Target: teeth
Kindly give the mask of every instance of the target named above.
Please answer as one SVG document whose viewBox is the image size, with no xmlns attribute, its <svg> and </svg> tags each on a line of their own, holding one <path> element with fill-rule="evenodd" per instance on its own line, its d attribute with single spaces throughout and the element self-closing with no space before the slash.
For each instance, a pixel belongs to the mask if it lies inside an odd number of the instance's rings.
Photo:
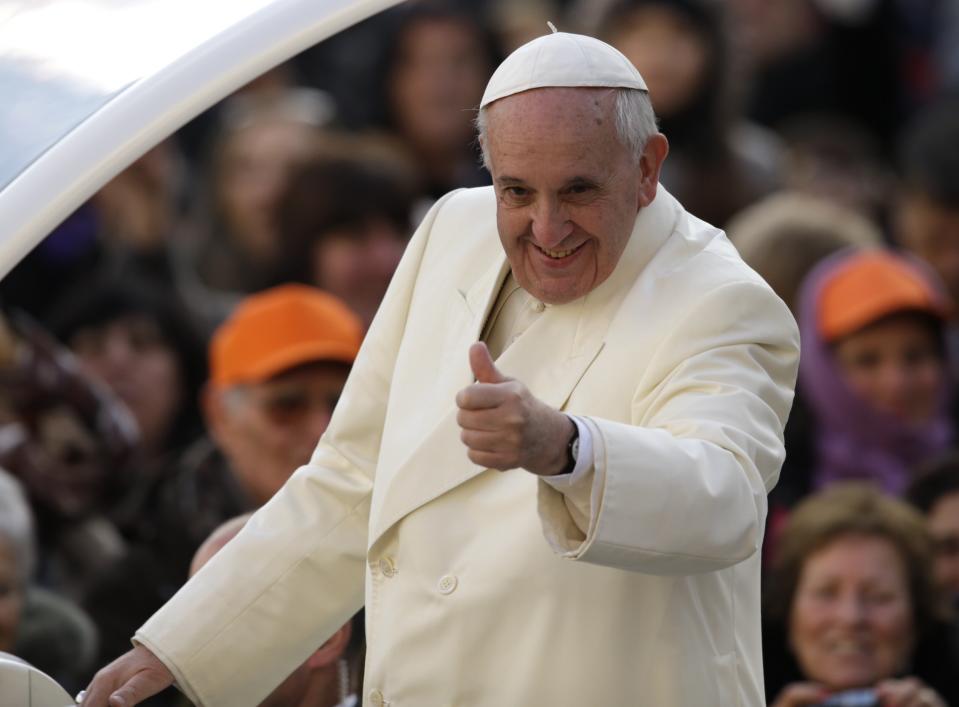
<svg viewBox="0 0 959 707">
<path fill-rule="evenodd" d="M 540 251 L 549 257 L 555 259 L 560 259 L 566 257 L 574 252 L 577 249 L 559 250 L 549 250 L 536 246 Z"/>
<path fill-rule="evenodd" d="M 832 647 L 832 651 L 836 653 L 845 654 L 851 653 L 860 654 L 866 652 L 866 647 L 861 643 L 853 641 L 841 641 L 833 644 Z"/>
</svg>

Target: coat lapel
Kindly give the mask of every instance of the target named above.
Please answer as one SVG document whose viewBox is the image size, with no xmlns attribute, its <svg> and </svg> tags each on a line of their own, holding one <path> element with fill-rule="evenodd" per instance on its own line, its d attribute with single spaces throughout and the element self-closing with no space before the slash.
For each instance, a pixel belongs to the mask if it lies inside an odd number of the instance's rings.
<svg viewBox="0 0 959 707">
<path fill-rule="evenodd" d="M 675 217 L 672 198 L 663 192 L 652 205 L 640 213 L 633 234 L 616 270 L 601 286 L 583 298 L 564 305 L 550 306 L 497 360 L 497 367 L 505 374 L 522 381 L 537 398 L 557 409 L 563 409 L 573 390 L 602 349 L 608 327 L 631 285 L 671 232 Z M 390 476 L 380 506 L 373 515 L 369 542 L 371 548 L 386 531 L 410 512 L 488 470 L 469 461 L 456 418 L 455 393 L 473 381 L 467 355 L 468 347 L 478 339 L 508 271 L 507 259 L 501 254 L 487 271 L 467 289 L 457 291 L 463 307 L 463 316 L 459 322 L 451 322 L 443 352 L 444 370 L 437 372 L 439 389 L 450 391 L 449 402 L 430 431 Z"/>
</svg>

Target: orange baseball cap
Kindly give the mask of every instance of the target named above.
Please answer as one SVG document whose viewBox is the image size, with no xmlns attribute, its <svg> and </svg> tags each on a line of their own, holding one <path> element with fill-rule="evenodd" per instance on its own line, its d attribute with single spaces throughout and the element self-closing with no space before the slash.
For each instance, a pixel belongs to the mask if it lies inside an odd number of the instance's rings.
<svg viewBox="0 0 959 707">
<path fill-rule="evenodd" d="M 339 299 L 315 288 L 297 284 L 286 284 L 246 297 L 226 321 L 214 332 L 209 350 L 211 383 L 217 387 L 265 381 L 284 371 L 310 362 L 333 361 L 352 363 L 358 353 L 363 334 L 362 322 Z"/>
<path fill-rule="evenodd" d="M 831 342 L 856 331 L 886 316 L 902 311 L 922 311 L 944 319 L 949 315 L 949 305 L 945 299 L 914 265 L 902 257 L 879 250 L 866 250 L 849 257 L 833 274 L 829 281 L 823 286 L 818 303 L 818 330 L 825 340 Z"/>
</svg>

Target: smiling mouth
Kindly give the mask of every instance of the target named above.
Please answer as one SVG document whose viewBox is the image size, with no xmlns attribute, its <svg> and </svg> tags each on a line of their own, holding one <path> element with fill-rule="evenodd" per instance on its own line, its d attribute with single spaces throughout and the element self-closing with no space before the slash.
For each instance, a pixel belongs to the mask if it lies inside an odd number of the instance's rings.
<svg viewBox="0 0 959 707">
<path fill-rule="evenodd" d="M 585 244 L 585 242 L 571 249 L 557 250 L 545 249 L 533 243 L 534 248 L 547 257 L 554 260 L 560 260 L 569 256 L 579 251 Z"/>
</svg>

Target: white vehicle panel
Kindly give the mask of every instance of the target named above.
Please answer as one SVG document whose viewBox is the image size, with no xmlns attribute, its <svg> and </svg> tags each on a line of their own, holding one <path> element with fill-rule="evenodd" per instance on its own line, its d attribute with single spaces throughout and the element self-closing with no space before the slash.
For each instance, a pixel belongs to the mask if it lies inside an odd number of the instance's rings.
<svg viewBox="0 0 959 707">
<path fill-rule="evenodd" d="M 196 115 L 263 72 L 307 48 L 400 0 L 0 0 L 0 90 L 5 108 L 0 113 L 0 277 L 4 276 L 56 225 L 118 172 Z"/>
</svg>

